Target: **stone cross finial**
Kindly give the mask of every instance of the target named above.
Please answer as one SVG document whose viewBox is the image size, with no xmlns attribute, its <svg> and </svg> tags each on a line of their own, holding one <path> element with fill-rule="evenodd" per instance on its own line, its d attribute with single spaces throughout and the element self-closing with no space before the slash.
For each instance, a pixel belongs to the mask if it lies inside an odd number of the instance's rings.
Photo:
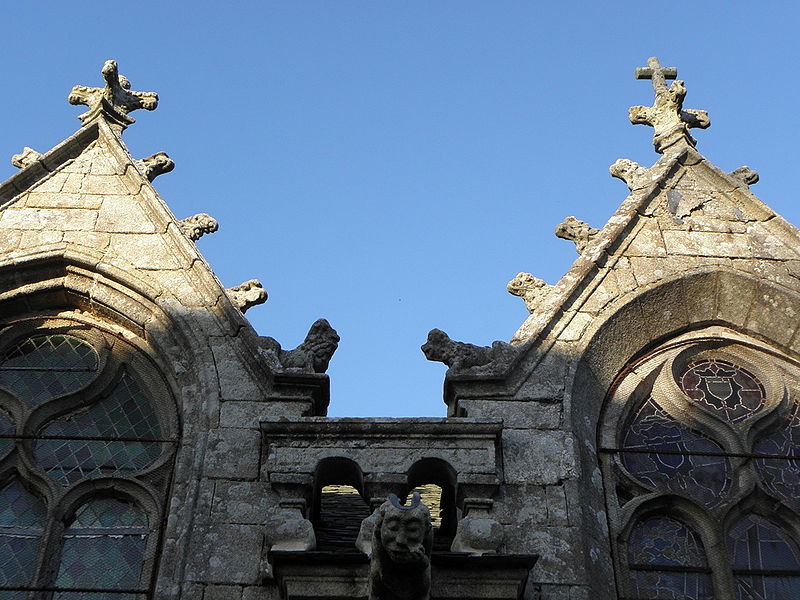
<svg viewBox="0 0 800 600">
<path fill-rule="evenodd" d="M 710 126 L 710 120 L 706 111 L 688 109 L 683 111 L 682 105 L 687 92 L 683 81 L 677 80 L 668 87 L 665 80 L 677 78 L 677 69 L 673 67 L 662 67 L 657 58 L 651 56 L 648 60 L 648 66 L 637 68 L 635 74 L 637 79 L 651 79 L 656 96 L 653 106 L 634 106 L 629 109 L 629 118 L 632 123 L 649 125 L 655 129 L 653 143 L 657 152 L 662 153 L 669 147 L 682 140 L 694 147 L 697 143 L 689 133 L 689 128 L 699 128 L 704 129 Z"/>
<path fill-rule="evenodd" d="M 69 104 L 89 106 L 89 110 L 78 117 L 85 126 L 94 120 L 98 115 L 102 115 L 109 121 L 124 128 L 136 121 L 127 114 L 137 109 L 154 110 L 158 103 L 158 95 L 154 92 L 141 92 L 131 91 L 131 85 L 128 79 L 119 73 L 116 61 L 107 59 L 101 71 L 106 84 L 104 88 L 81 86 L 74 86 L 68 97 Z"/>
</svg>

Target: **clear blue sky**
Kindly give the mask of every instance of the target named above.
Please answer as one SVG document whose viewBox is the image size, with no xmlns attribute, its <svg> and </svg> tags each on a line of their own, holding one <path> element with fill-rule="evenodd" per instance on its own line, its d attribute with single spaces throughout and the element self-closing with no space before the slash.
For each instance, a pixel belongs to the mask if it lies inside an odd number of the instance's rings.
<svg viewBox="0 0 800 600">
<path fill-rule="evenodd" d="M 601 227 L 628 193 L 623 183 L 608 176 L 607 167 L 621 156 L 652 165 L 651 128 L 628 124 L 628 106 L 653 102 L 650 83 L 633 79 L 633 70 L 654 54 L 678 70 L 689 91 L 685 107 L 709 110 L 713 127 L 697 133 L 699 151 L 726 171 L 746 164 L 759 171 L 763 180 L 752 190 L 791 222 L 800 223 L 798 151 L 798 5 L 790 2 L 580 3 L 438 1 L 292 1 L 276 2 L 10 3 L 3 9 L 2 150 L 8 158 L 26 145 L 44 152 L 77 129 L 80 110 L 65 99 L 73 84 L 99 85 L 102 61 L 114 57 L 136 90 L 159 92 L 161 103 L 154 113 L 137 112 L 124 140 L 138 158 L 164 149 L 178 163 L 175 171 L 156 180 L 155 186 L 179 218 L 203 211 L 219 219 L 221 231 L 198 242 L 225 286 L 258 277 L 267 289 L 271 300 L 247 313 L 256 330 L 294 348 L 317 317 L 327 317 L 343 338 L 329 371 L 332 381 L 331 415 L 444 415 L 441 390 L 445 366 L 427 362 L 419 349 L 429 329 L 439 327 L 456 339 L 480 344 L 509 339 L 527 315 L 523 302 L 504 291 L 507 280 L 526 270 L 554 284 L 577 256 L 571 243 L 554 238 L 553 227 L 570 214 Z M 0 179 L 15 170 L 4 160 Z"/>
</svg>

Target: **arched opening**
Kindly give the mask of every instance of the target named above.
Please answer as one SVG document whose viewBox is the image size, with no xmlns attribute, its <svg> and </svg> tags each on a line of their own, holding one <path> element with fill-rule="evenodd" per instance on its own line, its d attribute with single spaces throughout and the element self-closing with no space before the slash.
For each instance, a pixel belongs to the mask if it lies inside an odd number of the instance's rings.
<svg viewBox="0 0 800 600">
<path fill-rule="evenodd" d="M 362 521 L 370 515 L 369 505 L 363 496 L 363 474 L 359 466 L 350 459 L 342 457 L 329 457 L 320 461 L 316 467 L 312 517 L 317 543 L 317 550 L 326 551 L 342 551 L 353 550 Z"/>
<path fill-rule="evenodd" d="M 454 469 L 445 460 L 430 457 L 422 459 L 414 463 L 409 469 L 407 474 L 409 488 L 408 497 L 415 492 L 420 493 L 422 500 L 429 508 L 434 529 L 434 550 L 449 550 L 455 533 L 458 520 L 455 493 L 457 475 Z"/>
</svg>

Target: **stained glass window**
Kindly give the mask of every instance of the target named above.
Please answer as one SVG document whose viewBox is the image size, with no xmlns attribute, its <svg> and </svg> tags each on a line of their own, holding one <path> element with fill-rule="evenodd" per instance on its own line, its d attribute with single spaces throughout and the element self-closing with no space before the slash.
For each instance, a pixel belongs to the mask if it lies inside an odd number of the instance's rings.
<svg viewBox="0 0 800 600">
<path fill-rule="evenodd" d="M 116 338 L 95 348 L 78 337 L 61 333 L 35 336 L 0 350 L 0 456 L 4 466 L 17 464 L 19 472 L 33 472 L 37 480 L 48 476 L 63 486 L 63 493 L 56 492 L 49 518 L 64 512 L 73 485 L 90 477 L 125 477 L 135 489 L 134 479 L 150 477 L 144 473 L 166 452 L 174 449 L 174 433 L 163 426 L 164 407 L 153 402 L 153 390 L 142 387 L 143 380 L 154 386 L 157 379 L 137 371 L 148 366 L 137 358 L 124 364 L 119 360 L 122 353 L 110 352 L 125 343 Z M 143 572 L 147 552 L 152 550 L 152 525 L 133 499 L 97 497 L 80 506 L 66 526 L 50 523 L 44 504 L 21 479 L 0 480 L 0 600 L 29 600 L 33 596 L 54 600 L 146 600 L 153 572 Z M 88 387 L 102 373 L 103 381 L 115 382 L 107 391 Z M 167 478 L 148 478 L 146 483 L 164 493 Z M 16 441 L 21 432 L 35 431 L 35 439 L 20 445 Z M 73 395 L 74 407 L 65 407 L 63 397 Z M 35 411 L 20 411 L 15 398 L 26 408 L 38 407 Z M 19 417 L 36 420 L 16 422 Z M 43 422 L 43 415 L 56 415 Z M 97 331 L 93 333 L 99 340 L 103 334 Z M 50 539 L 50 532 L 61 539 Z"/>
<path fill-rule="evenodd" d="M 44 529 L 46 514 L 45 506 L 37 497 L 25 489 L 18 480 L 13 480 L 0 491 L 0 586 L 21 586 L 29 584 L 35 567 L 42 534 Z"/>
<path fill-rule="evenodd" d="M 800 509 L 800 405 L 795 404 L 790 413 L 783 415 L 769 433 L 759 438 L 754 445 L 754 453 L 765 455 L 793 457 L 788 459 L 778 458 L 760 458 L 755 460 L 755 466 L 762 481 L 769 492 L 796 508 Z"/>
<path fill-rule="evenodd" d="M 738 600 L 795 600 L 800 583 L 800 553 L 796 544 L 776 525 L 758 515 L 749 515 L 734 525 L 730 530 L 728 536 L 728 546 L 732 559 Z"/>
<path fill-rule="evenodd" d="M 50 476 L 63 485 L 67 485 L 89 476 L 124 474 L 139 471 L 151 465 L 161 453 L 161 444 L 157 441 L 161 436 L 161 430 L 152 404 L 132 377 L 125 372 L 110 395 L 89 407 L 53 421 L 39 432 L 42 439 L 36 443 L 35 456 L 38 463 Z"/>
<path fill-rule="evenodd" d="M 632 529 L 628 542 L 628 558 L 633 582 L 634 592 L 639 597 L 652 599 L 713 600 L 712 587 L 703 546 L 698 536 L 684 524 L 673 518 L 666 516 L 656 516 L 641 521 Z"/>
<path fill-rule="evenodd" d="M 709 507 L 715 506 L 724 500 L 731 482 L 731 468 L 729 460 L 723 456 L 709 456 L 702 453 L 720 454 L 723 450 L 716 442 L 683 426 L 669 415 L 650 397 L 634 416 L 623 439 L 623 448 L 622 461 L 628 471 L 646 484 L 658 489 L 679 493 L 690 497 Z M 642 450 L 652 450 L 652 452 L 638 452 Z"/>
<path fill-rule="evenodd" d="M 49 335 L 30 338 L 25 340 L 6 352 L 0 361 L 0 386 L 7 389 L 29 405 L 37 405 L 53 398 L 77 391 L 87 385 L 93 378 L 98 366 L 97 355 L 91 346 L 79 339 L 68 335 Z"/>
<path fill-rule="evenodd" d="M 701 359 L 689 364 L 679 378 L 680 387 L 688 397 L 698 403 L 701 407 L 722 419 L 734 423 L 744 420 L 765 406 L 766 396 L 763 384 L 749 371 L 728 361 L 717 359 Z"/>
<path fill-rule="evenodd" d="M 0 458 L 13 447 L 14 443 L 12 438 L 10 437 L 14 432 L 14 426 L 9 416 L 0 409 Z"/>
<path fill-rule="evenodd" d="M 113 498 L 98 498 L 90 501 L 79 508 L 73 520 L 64 531 L 60 564 L 55 584 L 58 588 L 81 588 L 117 590 L 134 590 L 141 587 L 140 581 L 148 531 L 148 523 L 145 514 L 131 503 Z M 92 594 L 93 598 L 119 599 L 119 595 L 108 594 Z M 74 598 L 76 594 L 56 593 L 54 599 Z"/>
</svg>

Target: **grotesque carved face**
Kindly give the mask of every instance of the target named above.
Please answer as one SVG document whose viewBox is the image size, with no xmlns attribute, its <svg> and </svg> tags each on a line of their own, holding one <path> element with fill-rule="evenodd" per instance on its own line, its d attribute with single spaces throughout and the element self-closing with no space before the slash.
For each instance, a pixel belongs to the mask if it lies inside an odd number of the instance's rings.
<svg viewBox="0 0 800 600">
<path fill-rule="evenodd" d="M 380 529 L 380 536 L 383 547 L 393 562 L 412 563 L 426 560 L 426 551 L 424 545 L 429 526 L 429 516 L 427 519 L 427 507 L 423 506 L 412 510 L 402 510 L 390 506 L 383 518 Z"/>
</svg>

